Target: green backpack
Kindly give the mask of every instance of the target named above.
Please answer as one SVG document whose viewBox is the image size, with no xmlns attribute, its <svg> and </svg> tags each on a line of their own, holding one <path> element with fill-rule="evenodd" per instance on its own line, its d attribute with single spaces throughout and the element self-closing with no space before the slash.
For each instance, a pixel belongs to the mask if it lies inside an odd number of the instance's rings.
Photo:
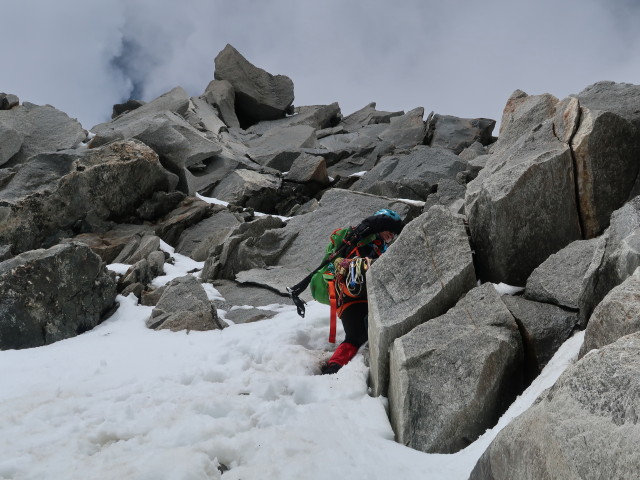
<svg viewBox="0 0 640 480">
<path fill-rule="evenodd" d="M 329 285 L 328 282 L 333 280 L 334 276 L 334 267 L 333 263 L 329 263 L 326 267 L 316 272 L 312 277 L 310 284 L 311 295 L 314 299 L 323 304 L 330 305 Z M 347 234 L 351 232 L 353 228 L 344 228 L 334 230 L 330 237 L 330 242 L 327 246 L 323 262 L 328 260 L 333 253 L 342 246 L 343 241 Z M 377 237 L 373 234 L 364 238 L 358 242 L 357 246 L 365 245 L 371 242 Z M 346 252 L 344 256 L 347 257 L 350 252 Z"/>
</svg>

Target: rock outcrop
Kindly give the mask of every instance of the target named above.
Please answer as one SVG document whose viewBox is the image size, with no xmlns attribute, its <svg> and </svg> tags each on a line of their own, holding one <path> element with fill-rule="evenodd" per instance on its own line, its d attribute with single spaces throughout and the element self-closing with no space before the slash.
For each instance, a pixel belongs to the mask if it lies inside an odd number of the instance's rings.
<svg viewBox="0 0 640 480">
<path fill-rule="evenodd" d="M 596 478 L 634 478 L 640 468 L 640 457 L 637 453 L 637 443 L 640 439 L 640 430 L 636 413 L 640 408 L 640 334 L 632 334 L 583 358 L 580 362 L 568 368 L 552 388 L 547 391 L 531 408 L 510 423 L 497 437 L 481 457 L 470 476 L 470 480 L 485 480 L 512 479 L 535 480 L 543 478 L 573 479 Z"/>
<path fill-rule="evenodd" d="M 371 381 L 374 395 L 386 395 L 389 379 L 389 349 L 396 338 L 408 333 L 417 326 L 444 313 L 456 304 L 459 298 L 475 286 L 476 282 L 470 246 L 462 218 L 457 217 L 444 207 L 435 206 L 408 224 L 396 241 L 382 257 L 375 262 L 367 273 L 369 308 L 369 338 L 371 361 Z"/>
<path fill-rule="evenodd" d="M 472 290 L 448 312 L 417 327 L 407 334 L 395 340 L 391 348 L 390 361 L 391 379 L 389 388 L 390 416 L 397 441 L 412 448 L 432 453 L 453 453 L 467 446 L 488 428 L 493 426 L 522 387 L 519 377 L 522 371 L 523 346 L 516 322 L 491 283 Z"/>
<path fill-rule="evenodd" d="M 46 250 L 40 249 L 29 251 L 0 263 L 0 349 L 16 349 L 37 347 L 75 336 L 98 325 L 114 306 L 116 291 L 115 282 L 98 255 L 92 252 L 90 248 L 81 244 L 71 243 L 57 245 Z"/>
</svg>

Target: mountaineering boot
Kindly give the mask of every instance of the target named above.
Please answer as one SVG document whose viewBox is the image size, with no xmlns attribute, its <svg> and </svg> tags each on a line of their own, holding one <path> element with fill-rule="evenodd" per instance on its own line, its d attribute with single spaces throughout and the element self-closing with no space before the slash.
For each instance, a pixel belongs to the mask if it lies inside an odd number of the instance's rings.
<svg viewBox="0 0 640 480">
<path fill-rule="evenodd" d="M 321 371 L 321 375 L 333 374 L 337 373 L 342 367 L 342 365 L 335 363 L 331 362 L 326 364 L 322 366 Z"/>
<path fill-rule="evenodd" d="M 323 366 L 321 370 L 322 374 L 332 374 L 337 372 L 341 367 L 345 365 L 355 356 L 358 351 L 358 347 L 348 342 L 342 342 L 337 348 L 325 366 Z"/>
</svg>

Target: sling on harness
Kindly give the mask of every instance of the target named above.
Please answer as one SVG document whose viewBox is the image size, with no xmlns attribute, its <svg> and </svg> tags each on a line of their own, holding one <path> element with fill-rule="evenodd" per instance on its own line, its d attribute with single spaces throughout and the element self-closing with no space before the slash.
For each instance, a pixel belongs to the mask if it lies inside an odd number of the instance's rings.
<svg viewBox="0 0 640 480">
<path fill-rule="evenodd" d="M 369 234 L 370 226 L 363 223 L 357 227 L 349 229 L 338 244 L 336 244 L 335 249 L 332 253 L 325 255 L 321 264 L 297 284 L 286 289 L 297 309 L 297 313 L 304 318 L 305 314 L 305 302 L 298 296 L 306 290 L 315 274 L 326 267 L 345 252 L 350 247 L 358 243 L 359 239 Z"/>
</svg>

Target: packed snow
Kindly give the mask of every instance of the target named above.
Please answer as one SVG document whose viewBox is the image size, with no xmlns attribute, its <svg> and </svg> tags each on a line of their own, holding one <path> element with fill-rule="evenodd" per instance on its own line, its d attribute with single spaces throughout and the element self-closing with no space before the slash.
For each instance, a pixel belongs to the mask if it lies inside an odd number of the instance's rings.
<svg viewBox="0 0 640 480">
<path fill-rule="evenodd" d="M 386 398 L 369 396 L 367 384 L 368 369 L 362 352 L 336 375 L 318 376 L 320 364 L 329 357 L 335 345 L 327 343 L 329 308 L 313 301 L 307 305 L 307 316 L 302 320 L 285 297 L 282 304 L 268 307 L 278 312 L 275 317 L 261 322 L 234 325 L 221 331 L 195 332 L 152 331 L 144 325 L 153 308 L 139 305 L 134 296 L 116 298 L 121 306 L 114 315 L 92 331 L 45 347 L 0 352 L 0 453 L 0 478 L 16 480 L 126 479 L 130 480 L 269 479 L 329 479 L 348 478 L 385 479 L 466 479 L 476 462 L 498 431 L 532 404 L 536 397 L 553 383 L 576 356 L 584 336 L 579 333 L 566 342 L 531 387 L 520 396 L 495 427 L 463 451 L 453 455 L 425 454 L 396 443 L 386 412 Z M 204 265 L 175 253 L 168 245 L 163 244 L 176 261 L 154 284 L 159 285 Z M 221 296 L 212 286 L 206 284 L 210 299 Z M 112 270 L 122 273 L 125 266 L 111 265 Z"/>
</svg>

